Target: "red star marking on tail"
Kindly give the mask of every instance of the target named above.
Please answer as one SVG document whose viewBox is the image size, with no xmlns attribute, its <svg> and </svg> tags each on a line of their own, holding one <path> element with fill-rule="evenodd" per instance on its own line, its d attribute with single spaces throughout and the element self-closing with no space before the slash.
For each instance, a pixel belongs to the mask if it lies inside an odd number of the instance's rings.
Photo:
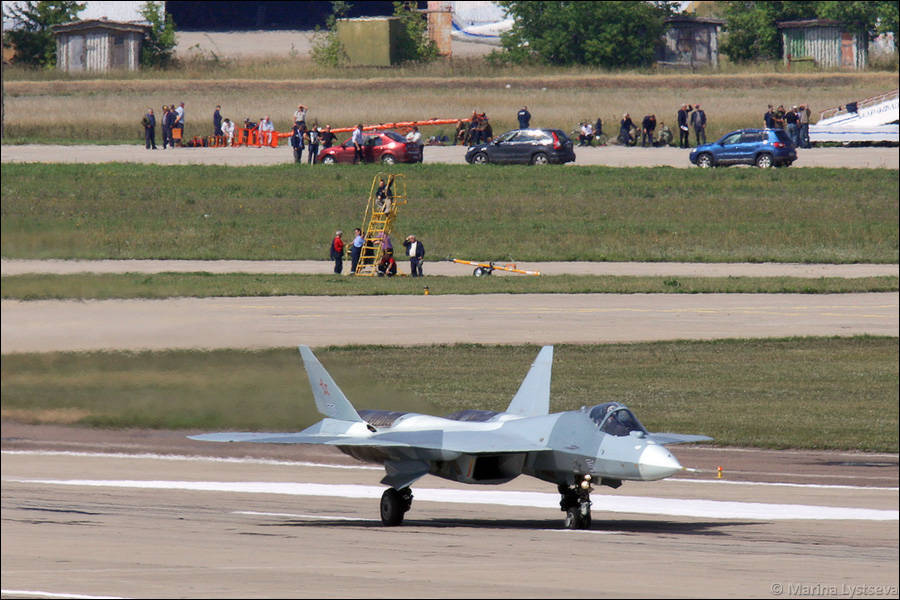
<svg viewBox="0 0 900 600">
<path fill-rule="evenodd" d="M 330 395 L 330 393 L 328 389 L 328 386 L 321 378 L 319 384 L 322 389 L 324 394 L 326 395 Z"/>
</svg>

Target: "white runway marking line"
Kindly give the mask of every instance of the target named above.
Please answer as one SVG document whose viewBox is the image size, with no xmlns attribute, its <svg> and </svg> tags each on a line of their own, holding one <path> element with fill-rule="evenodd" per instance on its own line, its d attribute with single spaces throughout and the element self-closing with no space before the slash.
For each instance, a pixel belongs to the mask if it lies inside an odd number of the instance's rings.
<svg viewBox="0 0 900 600">
<path fill-rule="evenodd" d="M 42 456 L 65 456 L 95 458 L 135 459 L 154 460 L 167 460 L 185 462 L 189 461 L 240 464 L 254 464 L 280 466 L 291 466 L 348 470 L 369 470 L 382 471 L 383 467 L 364 464 L 346 465 L 277 459 L 271 459 L 224 457 L 213 457 L 181 455 L 166 455 L 151 453 L 134 454 L 72 451 L 19 450 L 3 450 L 0 454 Z M 828 484 L 815 484 L 739 481 L 713 479 L 709 480 L 678 478 L 668 478 L 664 482 L 691 483 L 698 483 L 767 486 L 821 488 L 832 489 L 853 489 L 879 491 L 899 491 L 898 487 L 859 486 Z M 777 473 L 758 473 L 762 475 L 780 476 L 813 477 L 817 475 L 808 475 Z M 818 475 L 822 477 L 839 477 L 849 479 L 878 479 L 874 477 Z M 722 451 L 731 451 L 747 452 L 745 450 L 723 448 Z M 872 458 L 893 455 L 873 455 Z M 706 470 L 710 475 L 716 472 L 712 470 Z M 732 473 L 745 473 L 742 471 L 728 471 Z M 693 472 L 703 472 L 697 469 Z"/>
<path fill-rule="evenodd" d="M 112 596 L 103 596 L 87 595 L 67 593 L 55 593 L 40 591 L 14 590 L 1 589 L 0 594 L 5 596 L 43 598 L 65 598 L 82 599 L 99 600 L 103 599 L 116 600 L 124 600 L 124 597 Z"/>
<path fill-rule="evenodd" d="M 703 518 L 757 520 L 853 520 L 898 521 L 898 512 L 889 510 L 727 501 L 674 499 L 631 496 L 595 496 L 592 500 L 595 511 Z M 383 487 L 352 484 L 323 484 L 268 482 L 241 482 L 138 480 L 75 480 L 7 478 L 2 481 L 14 483 L 92 487 L 111 487 L 141 489 L 172 489 L 176 490 L 334 497 L 362 499 L 379 499 L 384 491 Z M 558 495 L 544 492 L 489 491 L 417 488 L 413 491 L 417 501 L 547 508 L 559 508 Z"/>
</svg>

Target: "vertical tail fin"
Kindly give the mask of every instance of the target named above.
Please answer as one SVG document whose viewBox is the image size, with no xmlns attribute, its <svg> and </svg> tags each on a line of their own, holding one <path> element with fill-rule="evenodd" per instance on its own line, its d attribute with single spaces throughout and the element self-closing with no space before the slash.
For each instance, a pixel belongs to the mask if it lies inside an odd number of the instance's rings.
<svg viewBox="0 0 900 600">
<path fill-rule="evenodd" d="M 364 422 L 363 420 L 323 366 L 308 347 L 300 344 L 299 349 L 309 380 L 318 411 L 327 417 L 345 421 L 354 421 Z"/>
<path fill-rule="evenodd" d="M 544 346 L 534 361 L 529 371 L 509 405 L 506 412 L 525 417 L 545 415 L 549 414 L 550 398 L 550 385 L 553 355 L 553 346 Z"/>
</svg>

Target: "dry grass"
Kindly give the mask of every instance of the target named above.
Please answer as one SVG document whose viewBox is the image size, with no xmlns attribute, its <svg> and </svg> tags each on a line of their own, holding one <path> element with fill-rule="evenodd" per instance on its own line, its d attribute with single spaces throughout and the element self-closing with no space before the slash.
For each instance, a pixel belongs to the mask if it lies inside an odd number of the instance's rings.
<svg viewBox="0 0 900 600">
<path fill-rule="evenodd" d="M 678 107 L 685 102 L 700 103 L 708 114 L 710 138 L 739 127 L 760 125 L 766 105 L 809 103 L 815 111 L 880 93 L 899 86 L 897 73 L 842 74 L 640 75 L 571 75 L 476 78 L 447 77 L 331 79 L 292 81 L 206 80 L 102 80 L 39 82 L 14 81 L 6 83 L 6 134 L 9 139 L 36 141 L 85 140 L 133 142 L 142 138 L 140 118 L 149 105 L 159 112 L 161 105 L 185 101 L 187 112 L 187 136 L 211 134 L 211 115 L 217 103 L 223 106 L 223 115 L 238 121 L 270 115 L 278 130 L 287 130 L 298 102 L 310 106 L 309 120 L 340 126 L 400 120 L 467 117 L 474 109 L 489 114 L 496 133 L 514 127 L 517 108 L 527 103 L 537 126 L 557 127 L 569 131 L 580 121 L 602 117 L 607 134 L 615 130 L 623 112 L 629 112 L 634 120 L 651 113 L 671 125 Z M 437 128 L 424 134 L 438 134 Z"/>
</svg>

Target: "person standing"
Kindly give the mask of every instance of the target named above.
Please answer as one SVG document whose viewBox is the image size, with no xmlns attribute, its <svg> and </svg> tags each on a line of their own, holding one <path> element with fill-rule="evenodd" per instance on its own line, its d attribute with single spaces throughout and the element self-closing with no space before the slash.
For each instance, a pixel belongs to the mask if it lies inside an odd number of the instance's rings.
<svg viewBox="0 0 900 600">
<path fill-rule="evenodd" d="M 702 110 L 700 105 L 698 103 L 695 107 L 690 119 L 692 126 L 695 132 L 697 146 L 701 146 L 701 138 L 702 140 L 702 144 L 706 144 L 705 128 L 707 123 L 706 118 L 705 111 Z"/>
<path fill-rule="evenodd" d="M 314 126 L 309 132 L 308 160 L 307 162 L 311 165 L 315 163 L 318 154 L 319 142 L 319 128 Z"/>
<path fill-rule="evenodd" d="M 642 121 L 642 130 L 641 145 L 642 147 L 653 146 L 654 134 L 656 127 L 656 122 L 655 115 L 646 115 Z"/>
<path fill-rule="evenodd" d="M 295 162 L 297 164 L 302 164 L 302 159 L 303 144 L 302 137 L 302 131 L 298 122 L 292 128 L 290 140 Z"/>
<path fill-rule="evenodd" d="M 811 146 L 809 138 L 809 121 L 811 113 L 808 105 L 801 105 L 800 108 L 799 118 L 800 138 L 800 147 L 806 149 L 810 148 Z"/>
<path fill-rule="evenodd" d="M 213 116 L 214 136 L 219 137 L 223 136 L 222 125 L 221 106 L 217 104 Z"/>
<path fill-rule="evenodd" d="M 425 254 L 425 250 L 423 244 L 417 240 L 415 235 L 409 235 L 403 243 L 406 250 L 406 254 L 410 257 L 410 262 L 411 276 L 416 277 L 423 277 L 422 264 Z"/>
<path fill-rule="evenodd" d="M 294 114 L 294 122 L 298 123 L 302 126 L 306 126 L 307 107 L 301 104 L 300 104 Z"/>
<path fill-rule="evenodd" d="M 144 127 L 145 137 L 145 145 L 146 149 L 157 149 L 155 138 L 155 132 L 156 120 L 152 108 L 148 108 L 147 112 L 142 119 L 142 123 Z"/>
<path fill-rule="evenodd" d="M 327 124 L 323 132 L 322 130 L 319 135 L 321 145 L 323 149 L 327 149 L 332 147 L 335 138 L 335 134 L 331 130 L 331 126 Z"/>
<path fill-rule="evenodd" d="M 334 274 L 342 274 L 344 248 L 344 244 L 342 238 L 342 230 L 337 230 L 331 244 L 331 257 L 334 262 Z"/>
<path fill-rule="evenodd" d="M 351 262 L 351 275 L 355 275 L 363 247 L 366 244 L 360 228 L 354 228 L 354 238 L 352 242 L 350 250 Z"/>
<path fill-rule="evenodd" d="M 793 106 L 790 110 L 785 113 L 784 120 L 786 127 L 786 131 L 788 135 L 795 147 L 799 147 L 799 131 L 798 124 L 799 118 L 797 106 Z"/>
<path fill-rule="evenodd" d="M 353 164 L 359 164 L 360 162 L 364 162 L 363 149 L 363 127 L 361 122 L 353 132 L 351 139 L 354 150 L 354 155 Z"/>
<path fill-rule="evenodd" d="M 634 125 L 629 113 L 625 113 L 620 123 L 619 140 L 622 145 L 632 145 L 631 130 Z"/>
<path fill-rule="evenodd" d="M 162 105 L 162 112 L 160 121 L 161 127 L 161 132 L 163 140 L 163 147 L 165 150 L 169 141 L 170 134 L 170 130 L 169 115 L 170 113 L 168 105 Z"/>
<path fill-rule="evenodd" d="M 682 148 L 689 148 L 689 138 L 688 115 L 691 111 L 691 107 L 687 104 L 683 104 L 677 114 L 677 121 L 679 129 L 679 146 Z"/>
<path fill-rule="evenodd" d="M 185 122 L 185 113 L 184 102 L 181 102 L 178 107 L 175 108 L 175 118 L 172 126 L 173 132 L 173 141 L 177 138 L 179 147 L 183 145 Z"/>
<path fill-rule="evenodd" d="M 517 113 L 517 117 L 520 129 L 529 129 L 530 123 L 531 115 L 527 108 L 527 106 L 523 106 Z"/>
<path fill-rule="evenodd" d="M 418 162 L 422 162 L 424 153 L 424 145 L 422 142 L 422 136 L 417 126 L 414 126 L 412 130 L 407 134 L 406 139 L 407 142 L 413 144 L 417 147 L 419 154 Z"/>
<path fill-rule="evenodd" d="M 764 115 L 764 122 L 765 128 L 770 129 L 775 129 L 775 123 L 773 107 L 770 103 L 767 109 L 767 111 Z"/>
</svg>

